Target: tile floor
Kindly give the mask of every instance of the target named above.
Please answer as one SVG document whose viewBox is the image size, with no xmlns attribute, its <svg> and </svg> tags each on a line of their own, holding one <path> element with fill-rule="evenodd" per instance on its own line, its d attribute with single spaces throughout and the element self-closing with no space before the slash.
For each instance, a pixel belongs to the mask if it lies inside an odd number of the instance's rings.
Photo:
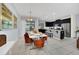
<svg viewBox="0 0 79 59">
<path fill-rule="evenodd" d="M 48 38 L 47 42 L 43 48 L 39 49 L 32 49 L 31 51 L 32 46 L 33 48 L 33 43 L 31 46 L 27 46 L 27 44 L 25 47 L 24 40 L 25 39 L 19 39 L 14 45 L 7 53 L 7 55 L 79 55 L 79 51 L 76 47 L 76 39 L 66 38 L 62 40 L 58 40 L 54 38 Z"/>
</svg>

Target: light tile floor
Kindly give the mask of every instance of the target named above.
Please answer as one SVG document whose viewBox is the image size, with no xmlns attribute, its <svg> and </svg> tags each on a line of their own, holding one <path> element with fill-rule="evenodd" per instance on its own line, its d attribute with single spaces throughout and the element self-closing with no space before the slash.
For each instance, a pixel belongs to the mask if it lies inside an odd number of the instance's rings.
<svg viewBox="0 0 79 59">
<path fill-rule="evenodd" d="M 7 53 L 7 55 L 79 55 L 79 51 L 76 47 L 76 39 L 66 38 L 62 40 L 58 40 L 53 38 L 48 38 L 47 43 L 43 48 L 39 49 L 33 49 L 31 50 L 29 49 L 33 47 L 33 43 L 31 46 L 27 46 L 27 44 L 25 47 L 24 40 L 25 39 L 19 39 L 14 45 Z"/>
</svg>

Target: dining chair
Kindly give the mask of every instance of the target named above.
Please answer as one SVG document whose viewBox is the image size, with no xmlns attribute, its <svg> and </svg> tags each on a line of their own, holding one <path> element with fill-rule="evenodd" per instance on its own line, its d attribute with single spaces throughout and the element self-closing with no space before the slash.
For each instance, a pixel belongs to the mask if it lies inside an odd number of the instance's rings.
<svg viewBox="0 0 79 59">
<path fill-rule="evenodd" d="M 40 48 L 44 47 L 44 42 L 43 38 L 40 38 L 38 41 L 38 39 L 34 41 L 34 45 L 38 48 Z"/>
<path fill-rule="evenodd" d="M 26 45 L 28 43 L 32 43 L 33 42 L 32 38 L 30 38 L 28 33 L 26 32 L 24 35 Z"/>
<path fill-rule="evenodd" d="M 44 39 L 42 40 L 47 41 L 48 36 L 46 36 L 42 38 Z"/>
</svg>

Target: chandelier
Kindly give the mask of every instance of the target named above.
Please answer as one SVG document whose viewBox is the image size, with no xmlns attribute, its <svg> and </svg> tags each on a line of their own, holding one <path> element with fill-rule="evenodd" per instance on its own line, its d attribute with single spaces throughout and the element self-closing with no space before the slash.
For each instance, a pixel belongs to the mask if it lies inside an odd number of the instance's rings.
<svg viewBox="0 0 79 59">
<path fill-rule="evenodd" d="M 33 19 L 32 18 L 34 17 L 31 16 L 32 12 L 30 8 L 29 14 L 30 14 L 28 17 L 28 21 L 32 21 Z"/>
</svg>

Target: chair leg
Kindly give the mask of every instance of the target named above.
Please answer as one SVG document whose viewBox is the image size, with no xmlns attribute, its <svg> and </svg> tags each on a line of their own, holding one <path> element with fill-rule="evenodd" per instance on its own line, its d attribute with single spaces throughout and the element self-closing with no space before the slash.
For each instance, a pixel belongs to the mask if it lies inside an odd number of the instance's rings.
<svg viewBox="0 0 79 59">
<path fill-rule="evenodd" d="M 37 49 L 35 45 L 33 44 L 35 43 L 33 43 L 30 49 L 30 50 Z"/>
<path fill-rule="evenodd" d="M 46 39 L 44 45 L 44 46 L 48 45 L 48 43 Z"/>
</svg>

